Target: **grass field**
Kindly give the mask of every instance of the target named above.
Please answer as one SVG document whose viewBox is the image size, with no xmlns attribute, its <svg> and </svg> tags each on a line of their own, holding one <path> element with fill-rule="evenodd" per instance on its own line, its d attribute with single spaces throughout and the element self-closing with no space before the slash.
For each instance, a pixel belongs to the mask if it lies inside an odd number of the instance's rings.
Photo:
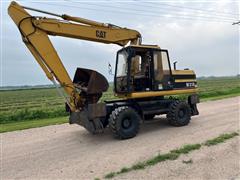
<svg viewBox="0 0 240 180">
<path fill-rule="evenodd" d="M 58 95 L 55 88 L 47 88 L 41 89 L 11 90 L 0 91 L 0 124 L 19 123 L 25 121 L 37 121 L 46 122 L 48 118 L 49 120 L 53 124 L 57 123 L 56 117 L 65 117 L 66 121 L 68 115 L 65 111 L 65 107 L 63 98 Z M 199 93 L 201 100 L 211 100 L 221 98 L 236 96 L 240 95 L 240 79 L 237 77 L 223 77 L 219 78 L 211 78 L 199 80 L 198 79 Z M 115 98 L 112 92 L 112 87 L 110 87 L 108 91 L 103 96 L 101 100 L 102 101 Z M 66 122 L 61 119 L 59 122 Z M 50 123 L 44 123 L 48 125 Z"/>
</svg>

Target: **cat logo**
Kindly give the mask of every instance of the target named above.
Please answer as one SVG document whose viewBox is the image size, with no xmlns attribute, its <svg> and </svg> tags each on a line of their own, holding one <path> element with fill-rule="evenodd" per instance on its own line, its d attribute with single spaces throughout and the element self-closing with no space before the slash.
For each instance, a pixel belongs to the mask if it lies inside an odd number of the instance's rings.
<svg viewBox="0 0 240 180">
<path fill-rule="evenodd" d="M 106 32 L 105 31 L 97 30 L 96 31 L 96 37 L 101 38 L 106 38 Z"/>
</svg>

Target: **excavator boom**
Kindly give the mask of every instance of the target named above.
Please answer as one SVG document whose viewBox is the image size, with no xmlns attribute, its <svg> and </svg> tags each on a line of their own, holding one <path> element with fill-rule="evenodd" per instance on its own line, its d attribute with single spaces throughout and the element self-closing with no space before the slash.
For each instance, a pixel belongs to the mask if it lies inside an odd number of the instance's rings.
<svg viewBox="0 0 240 180">
<path fill-rule="evenodd" d="M 58 81 L 70 98 L 65 98 L 72 112 L 80 109 L 82 102 L 79 91 L 82 91 L 81 87 L 75 85 L 68 74 L 62 62 L 50 40 L 48 35 L 59 36 L 86 40 L 103 43 L 114 44 L 124 46 L 130 42 L 132 44 L 139 44 L 141 40 L 141 34 L 135 30 L 119 27 L 114 25 L 101 23 L 77 17 L 73 17 L 65 14 L 64 15 L 60 15 L 22 6 L 15 2 L 12 2 L 7 10 L 9 14 L 18 27 L 23 39 L 23 41 L 37 61 L 49 79 L 56 85 L 55 79 Z M 48 14 L 62 18 L 63 19 L 31 16 L 25 9 L 29 9 L 30 10 Z M 82 74 L 88 72 L 89 76 L 88 79 L 100 77 L 97 73 L 98 72 L 92 71 L 94 75 L 85 70 Z"/>
</svg>

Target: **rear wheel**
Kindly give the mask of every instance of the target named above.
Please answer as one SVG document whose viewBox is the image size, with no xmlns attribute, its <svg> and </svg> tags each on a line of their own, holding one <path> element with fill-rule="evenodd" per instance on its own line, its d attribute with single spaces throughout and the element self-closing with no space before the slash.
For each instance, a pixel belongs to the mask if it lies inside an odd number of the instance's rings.
<svg viewBox="0 0 240 180">
<path fill-rule="evenodd" d="M 168 115 L 167 113 L 167 117 L 169 124 L 170 124 L 174 126 L 184 126 L 189 124 L 191 117 L 191 111 L 190 107 L 186 102 L 177 100 L 170 105 Z"/>
<path fill-rule="evenodd" d="M 113 111 L 112 112 L 109 119 L 109 124 L 110 128 L 114 134 L 115 137 L 121 139 L 126 139 L 134 137 L 138 133 L 140 121 L 141 119 L 137 112 L 132 108 L 127 106 L 122 106 L 124 107 L 119 107 L 117 108 Z"/>
</svg>

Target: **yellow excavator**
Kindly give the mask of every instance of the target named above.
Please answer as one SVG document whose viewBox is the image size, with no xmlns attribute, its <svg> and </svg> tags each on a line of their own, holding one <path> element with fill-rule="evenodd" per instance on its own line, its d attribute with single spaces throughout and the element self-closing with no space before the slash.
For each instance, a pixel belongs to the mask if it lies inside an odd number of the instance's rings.
<svg viewBox="0 0 240 180">
<path fill-rule="evenodd" d="M 78 124 L 84 127 L 90 132 L 95 134 L 101 132 L 108 127 L 112 130 L 114 136 L 120 139 L 127 139 L 136 136 L 141 122 L 153 119 L 155 115 L 166 114 L 169 123 L 174 126 L 183 126 L 188 124 L 191 120 L 191 116 L 198 115 L 197 104 L 199 100 L 197 93 L 197 87 L 196 76 L 194 71 L 188 69 L 180 70 L 176 70 L 176 61 L 172 70 L 169 58 L 168 51 L 156 45 L 143 45 L 141 35 L 138 31 L 109 24 L 102 23 L 78 17 L 73 17 L 65 14 L 61 15 L 53 13 L 19 5 L 17 2 L 11 2 L 8 8 L 8 13 L 17 26 L 21 34 L 23 41 L 47 76 L 54 84 L 60 94 L 65 98 L 67 111 L 70 115 L 69 120 L 69 124 Z M 109 86 L 108 82 L 103 75 L 94 70 L 82 68 L 77 68 L 73 81 L 69 76 L 49 38 L 48 35 L 59 36 L 110 44 L 116 44 L 123 47 L 117 53 L 114 80 L 114 92 L 115 96 L 120 97 L 116 100 L 108 100 L 104 102 L 99 102 L 103 92 L 107 91 Z M 32 16 L 25 10 L 35 11 L 57 17 L 53 18 L 38 16 Z M 187 95 L 185 99 L 181 100 L 172 97 L 172 96 L 182 94 Z M 65 93 L 61 90 L 64 89 Z"/>
</svg>

